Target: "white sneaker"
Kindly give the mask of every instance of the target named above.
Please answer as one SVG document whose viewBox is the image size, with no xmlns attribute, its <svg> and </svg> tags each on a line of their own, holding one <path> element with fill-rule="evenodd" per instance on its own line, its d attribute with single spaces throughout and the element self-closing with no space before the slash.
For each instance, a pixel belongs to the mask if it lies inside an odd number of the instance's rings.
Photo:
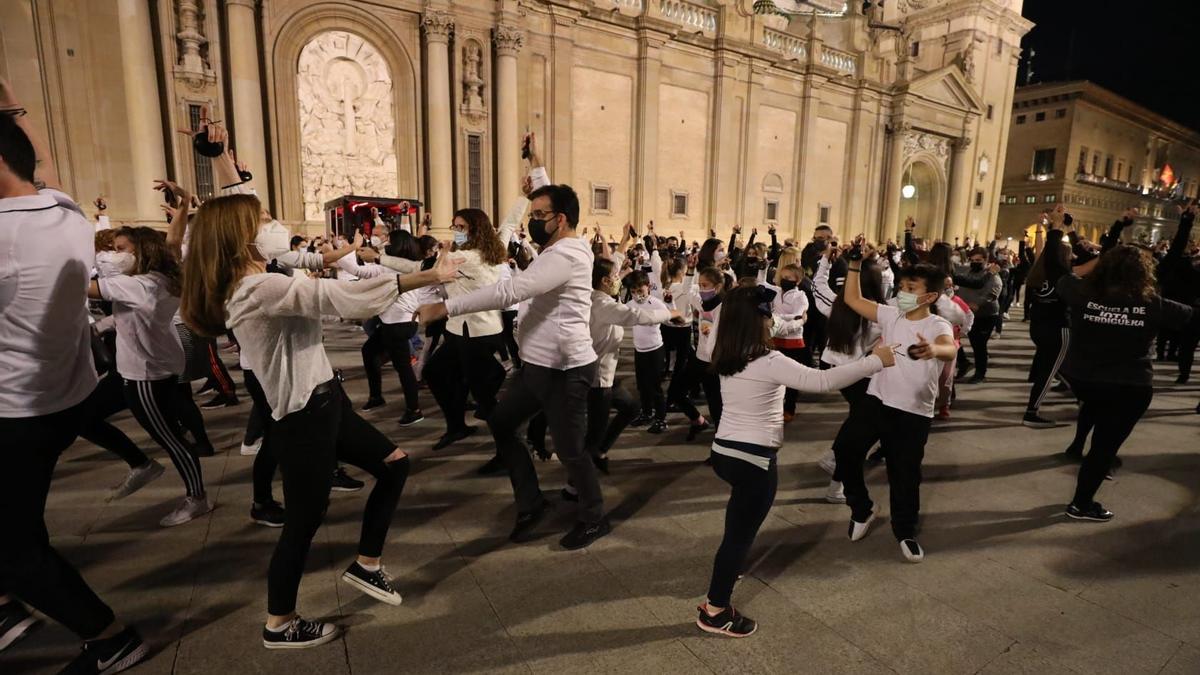
<svg viewBox="0 0 1200 675">
<path fill-rule="evenodd" d="M 199 497 L 185 496 L 176 509 L 160 520 L 160 525 L 166 528 L 183 524 L 212 511 L 214 507 L 207 497 Z"/>
<path fill-rule="evenodd" d="M 106 501 L 118 500 L 130 495 L 161 476 L 164 472 L 164 467 L 156 461 L 151 459 L 145 465 L 131 469 L 129 471 L 121 483 L 113 487 Z"/>
<path fill-rule="evenodd" d="M 262 439 L 261 436 L 258 440 L 251 444 L 242 443 L 240 447 L 240 454 L 243 456 L 254 456 L 261 450 L 262 444 Z"/>
<path fill-rule="evenodd" d="M 835 504 L 845 504 L 846 500 L 842 481 L 831 480 L 826 492 L 825 499 L 828 503 Z"/>
<path fill-rule="evenodd" d="M 828 450 L 822 458 L 818 462 L 818 466 L 827 473 L 832 476 L 834 474 L 836 467 L 836 460 L 832 450 Z"/>
<path fill-rule="evenodd" d="M 852 518 L 848 530 L 848 536 L 852 542 L 862 540 L 868 532 L 870 525 L 875 518 L 875 513 L 873 510 L 864 522 L 858 522 Z"/>
<path fill-rule="evenodd" d="M 900 547 L 902 554 L 907 561 L 911 563 L 919 563 L 924 559 L 924 554 L 923 550 L 919 544 L 915 539 L 905 539 L 900 542 Z"/>
</svg>

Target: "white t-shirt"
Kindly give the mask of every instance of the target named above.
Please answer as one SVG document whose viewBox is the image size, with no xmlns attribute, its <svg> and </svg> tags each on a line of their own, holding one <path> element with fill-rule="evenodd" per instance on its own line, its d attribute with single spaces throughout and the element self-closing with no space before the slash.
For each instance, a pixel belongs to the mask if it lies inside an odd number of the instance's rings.
<svg viewBox="0 0 1200 675">
<path fill-rule="evenodd" d="M 909 320 L 895 307 L 879 304 L 877 308 L 877 321 L 884 344 L 897 345 L 896 366 L 884 370 L 873 378 L 867 392 L 881 400 L 884 405 L 925 417 L 933 417 L 939 377 L 943 368 L 942 362 L 936 359 L 915 360 L 907 356 L 907 349 L 918 342 L 918 334 L 932 345 L 941 334 L 953 338 L 953 330 L 949 322 L 943 318 L 932 314 L 920 320 Z"/>
<path fill-rule="evenodd" d="M 650 325 L 633 325 L 632 330 L 635 352 L 650 352 L 662 347 L 664 343 L 660 324 L 652 324 Z M 651 295 L 643 302 L 633 299 L 629 300 L 625 305 L 645 313 L 665 311 L 669 311 L 669 307 L 659 298 Z"/>
<path fill-rule="evenodd" d="M 172 320 L 180 305 L 180 299 L 167 291 L 167 279 L 157 272 L 145 274 L 104 277 L 98 280 L 101 297 L 113 303 L 113 314 L 116 325 L 116 370 L 125 380 L 154 381 L 176 376 L 184 371 L 185 357 L 178 334 Z"/>
<path fill-rule="evenodd" d="M 35 195 L 0 199 L 0 417 L 19 418 L 40 416 L 59 412 L 82 402 L 96 386 L 97 380 L 90 349 L 90 330 L 85 302 L 94 260 L 94 228 L 67 194 L 46 188 Z"/>
</svg>

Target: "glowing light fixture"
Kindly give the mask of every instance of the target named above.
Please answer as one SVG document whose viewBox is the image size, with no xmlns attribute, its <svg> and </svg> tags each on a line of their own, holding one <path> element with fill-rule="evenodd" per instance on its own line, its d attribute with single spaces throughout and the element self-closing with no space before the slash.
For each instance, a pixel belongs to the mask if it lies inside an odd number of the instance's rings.
<svg viewBox="0 0 1200 675">
<path fill-rule="evenodd" d="M 903 199 L 912 199 L 916 194 L 916 187 L 911 184 L 907 184 L 902 187 L 901 191 Z"/>
</svg>

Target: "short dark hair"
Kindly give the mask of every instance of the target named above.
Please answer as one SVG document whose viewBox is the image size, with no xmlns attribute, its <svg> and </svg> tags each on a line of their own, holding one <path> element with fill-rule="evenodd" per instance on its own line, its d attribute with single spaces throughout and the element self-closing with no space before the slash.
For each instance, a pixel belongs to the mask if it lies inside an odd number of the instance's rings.
<svg viewBox="0 0 1200 675">
<path fill-rule="evenodd" d="M 290 240 L 290 247 L 293 248 L 297 247 L 305 238 L 299 235 L 293 235 Z"/>
<path fill-rule="evenodd" d="M 577 193 L 568 185 L 548 185 L 537 189 L 528 196 L 531 201 L 543 196 L 548 197 L 555 213 L 563 215 L 566 219 L 570 227 L 574 228 L 578 225 L 580 208 Z"/>
<path fill-rule="evenodd" d="M 899 275 L 899 280 L 907 279 L 923 281 L 926 293 L 940 293 L 944 290 L 946 276 L 944 271 L 933 265 L 926 263 L 918 263 L 902 269 Z"/>
<path fill-rule="evenodd" d="M 384 248 L 387 255 L 415 261 L 421 260 L 426 256 L 421 241 L 405 230 L 395 229 L 389 232 L 387 244 Z"/>
<path fill-rule="evenodd" d="M 815 227 L 813 232 L 827 231 L 832 233 L 832 228 L 828 225 L 821 224 Z"/>
<path fill-rule="evenodd" d="M 592 288 L 595 290 L 602 290 L 607 291 L 607 289 L 601 287 L 600 282 L 611 274 L 616 266 L 614 262 L 609 258 L 598 257 L 594 260 L 592 276 Z"/>
<path fill-rule="evenodd" d="M 650 285 L 650 280 L 649 276 L 645 271 L 638 270 L 628 274 L 624 279 L 624 282 L 627 288 L 631 290 Z"/>
<path fill-rule="evenodd" d="M 968 257 L 981 256 L 986 260 L 990 259 L 989 253 L 987 249 L 983 247 L 975 247 L 968 253 Z"/>
<path fill-rule="evenodd" d="M 4 161 L 18 177 L 27 182 L 33 183 L 35 179 L 35 173 L 37 161 L 33 144 L 25 132 L 17 124 L 13 116 L 5 113 L 0 113 L 0 156 Z"/>
</svg>

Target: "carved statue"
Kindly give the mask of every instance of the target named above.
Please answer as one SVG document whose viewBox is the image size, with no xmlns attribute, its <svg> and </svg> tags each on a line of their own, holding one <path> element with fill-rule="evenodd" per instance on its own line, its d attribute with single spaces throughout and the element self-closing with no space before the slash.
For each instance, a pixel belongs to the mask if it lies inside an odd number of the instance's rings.
<svg viewBox="0 0 1200 675">
<path fill-rule="evenodd" d="M 975 68 L 974 49 L 972 44 L 968 44 L 964 49 L 960 57 L 960 67 L 966 80 L 972 84 L 975 80 Z"/>
<path fill-rule="evenodd" d="M 483 89 L 485 82 L 480 73 L 480 67 L 482 60 L 481 50 L 479 45 L 473 41 L 468 41 L 464 49 L 463 102 L 468 109 L 480 109 L 484 108 Z"/>
</svg>

